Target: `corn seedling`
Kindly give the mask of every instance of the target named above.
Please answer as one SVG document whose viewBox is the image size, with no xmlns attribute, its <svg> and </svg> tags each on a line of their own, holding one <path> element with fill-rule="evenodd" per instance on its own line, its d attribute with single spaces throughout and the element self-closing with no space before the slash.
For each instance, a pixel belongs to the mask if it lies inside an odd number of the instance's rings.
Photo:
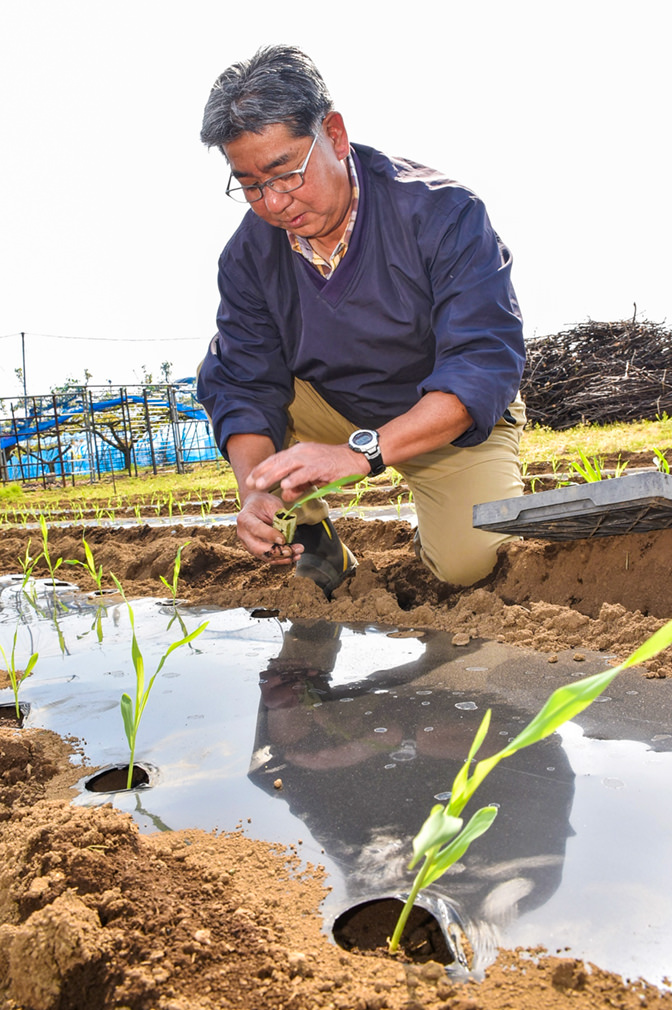
<svg viewBox="0 0 672 1010">
<path fill-rule="evenodd" d="M 85 554 L 85 562 L 76 559 L 66 561 L 66 564 L 74 565 L 78 565 L 84 568 L 93 580 L 97 588 L 98 593 L 102 594 L 103 565 L 96 566 L 92 551 L 86 539 L 82 536 L 82 542 Z"/>
<path fill-rule="evenodd" d="M 122 585 L 116 577 L 111 573 L 118 590 L 127 606 L 132 632 L 132 642 L 131 653 L 136 676 L 135 701 L 126 692 L 122 695 L 120 706 L 126 736 L 130 750 L 130 754 L 126 789 L 132 789 L 132 784 L 137 733 L 142 716 L 146 707 L 151 689 L 168 656 L 179 647 L 195 639 L 207 626 L 208 622 L 204 622 L 194 631 L 170 645 L 161 658 L 156 670 L 145 688 L 145 679 L 144 660 L 136 638 L 133 610 L 125 595 Z"/>
<path fill-rule="evenodd" d="M 59 558 L 54 562 L 51 557 L 48 546 L 48 527 L 44 515 L 40 514 L 39 523 L 41 532 L 43 548 L 42 549 L 42 555 L 48 568 L 53 583 L 55 584 L 56 580 L 56 572 L 63 562 L 63 558 Z"/>
<path fill-rule="evenodd" d="M 7 670 L 15 701 L 16 717 L 19 721 L 21 717 L 18 695 L 20 686 L 25 679 L 31 674 L 40 656 L 34 652 L 30 657 L 24 671 L 17 670 L 16 665 L 15 658 L 18 630 L 18 625 L 14 632 L 12 647 L 9 659 L 7 656 L 1 644 L 0 649 Z"/>
<path fill-rule="evenodd" d="M 497 814 L 497 806 L 484 807 L 474 813 L 466 825 L 460 815 L 479 786 L 499 762 L 524 748 L 549 736 L 562 725 L 583 711 L 626 668 L 644 663 L 672 643 L 672 620 L 655 633 L 622 663 L 616 667 L 557 689 L 530 723 L 503 749 L 492 756 L 477 762 L 470 773 L 471 765 L 486 737 L 490 722 L 491 710 L 487 711 L 477 731 L 465 762 L 454 779 L 448 805 L 436 804 L 413 842 L 413 857 L 409 865 L 411 870 L 424 858 L 422 866 L 417 874 L 389 944 L 390 954 L 396 951 L 410 911 L 420 890 L 439 879 L 452 865 L 464 855 L 472 842 L 490 828 Z"/>
<path fill-rule="evenodd" d="M 367 477 L 364 477 L 364 479 L 357 482 L 354 487 L 355 495 L 346 506 L 343 511 L 343 514 L 346 515 L 351 511 L 358 507 L 364 494 L 370 485 Z"/>
<path fill-rule="evenodd" d="M 621 477 L 628 465 L 628 460 L 622 461 L 620 453 L 615 468 L 615 477 Z"/>
<path fill-rule="evenodd" d="M 19 558 L 19 563 L 23 573 L 23 578 L 21 588 L 24 594 L 28 595 L 26 587 L 33 576 L 34 569 L 42 556 L 41 553 L 34 558 L 30 557 L 30 550 L 31 540 L 29 539 L 26 548 L 24 556 Z M 33 594 L 36 592 L 33 587 Z"/>
<path fill-rule="evenodd" d="M 655 455 L 653 462 L 656 467 L 661 473 L 670 474 L 670 465 L 664 452 L 659 449 L 654 447 L 653 451 Z"/>
<path fill-rule="evenodd" d="M 164 576 L 160 576 L 161 581 L 171 595 L 173 606 L 176 606 L 178 587 L 178 583 L 181 566 L 181 557 L 183 549 L 191 542 L 187 541 L 178 548 L 177 554 L 174 563 L 172 579 L 170 583 Z"/>
<path fill-rule="evenodd" d="M 362 481 L 362 475 L 349 475 L 319 488 L 315 488 L 286 508 L 275 513 L 273 527 L 283 533 L 287 544 L 293 543 L 296 527 L 296 511 L 309 501 L 335 491 L 350 483 Z"/>
<path fill-rule="evenodd" d="M 397 513 L 398 518 L 401 519 L 401 510 L 404 503 L 404 496 L 405 495 L 401 494 L 397 497 L 395 505 Z M 412 506 L 413 504 L 413 493 L 409 489 L 407 498 L 405 504 Z"/>
<path fill-rule="evenodd" d="M 603 460 L 594 456 L 591 462 L 581 449 L 577 449 L 581 463 L 570 462 L 570 471 L 574 471 L 587 483 L 597 482 L 603 479 L 602 471 L 603 465 Z"/>
</svg>

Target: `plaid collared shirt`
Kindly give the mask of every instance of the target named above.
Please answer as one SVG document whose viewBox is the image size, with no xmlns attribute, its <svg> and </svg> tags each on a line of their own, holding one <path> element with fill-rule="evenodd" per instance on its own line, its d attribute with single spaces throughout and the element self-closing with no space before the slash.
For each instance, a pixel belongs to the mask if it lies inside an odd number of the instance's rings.
<svg viewBox="0 0 672 1010">
<path fill-rule="evenodd" d="M 291 232 L 287 232 L 292 250 L 306 258 L 326 279 L 330 277 L 345 255 L 354 229 L 359 201 L 359 184 L 354 160 L 351 153 L 348 157 L 348 166 L 352 188 L 352 202 L 350 214 L 347 226 L 341 238 L 328 259 L 323 258 L 319 253 L 314 250 L 308 240 Z"/>
</svg>

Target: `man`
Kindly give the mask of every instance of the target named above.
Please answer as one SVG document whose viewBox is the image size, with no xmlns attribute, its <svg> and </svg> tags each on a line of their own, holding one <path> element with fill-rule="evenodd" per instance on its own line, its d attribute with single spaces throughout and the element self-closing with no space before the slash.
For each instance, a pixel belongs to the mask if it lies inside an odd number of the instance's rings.
<svg viewBox="0 0 672 1010">
<path fill-rule="evenodd" d="M 220 257 L 218 330 L 199 372 L 199 396 L 210 416 L 218 444 L 231 463 L 241 494 L 238 535 L 250 553 L 275 565 L 297 564 L 296 574 L 313 578 L 328 596 L 357 563 L 337 535 L 321 500 L 299 509 L 296 536 L 290 544 L 273 525 L 274 514 L 309 489 L 354 474 L 378 474 L 390 465 L 401 471 L 413 491 L 418 517 L 417 554 L 440 580 L 470 586 L 492 570 L 502 536 L 472 529 L 473 504 L 523 493 L 517 451 L 525 413 L 517 393 L 524 360 L 522 322 L 510 280 L 511 255 L 494 232 L 481 202 L 469 191 L 428 168 L 349 142 L 345 125 L 312 61 L 297 48 L 279 45 L 262 49 L 250 60 L 231 66 L 215 83 L 205 108 L 201 140 L 223 151 L 230 170 L 227 194 L 250 208 Z"/>
</svg>

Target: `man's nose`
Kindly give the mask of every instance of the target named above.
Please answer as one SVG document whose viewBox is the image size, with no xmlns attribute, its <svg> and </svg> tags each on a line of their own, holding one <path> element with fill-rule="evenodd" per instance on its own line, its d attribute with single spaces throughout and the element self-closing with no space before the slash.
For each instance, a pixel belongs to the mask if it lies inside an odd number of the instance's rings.
<svg viewBox="0 0 672 1010">
<path fill-rule="evenodd" d="M 285 209 L 291 202 L 293 198 L 293 193 L 283 193 L 273 190 L 268 186 L 263 189 L 263 197 L 267 210 L 272 213 L 277 213 Z"/>
</svg>

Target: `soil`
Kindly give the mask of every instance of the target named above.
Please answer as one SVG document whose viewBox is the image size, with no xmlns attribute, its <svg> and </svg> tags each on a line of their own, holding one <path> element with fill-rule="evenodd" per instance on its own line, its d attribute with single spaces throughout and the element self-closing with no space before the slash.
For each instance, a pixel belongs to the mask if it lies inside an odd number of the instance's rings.
<svg viewBox="0 0 672 1010">
<path fill-rule="evenodd" d="M 69 762 L 73 745 L 46 731 L 0 729 L 0 1007 L 10 1010 L 227 1010 L 234 1007 L 252 1010 L 479 1010 L 622 1007 L 672 1008 L 672 995 L 640 982 L 630 982 L 556 951 L 529 950 L 503 951 L 482 982 L 454 983 L 436 961 L 416 965 L 379 954 L 346 953 L 323 936 L 320 903 L 328 886 L 323 870 L 300 860 L 300 847 L 281 848 L 234 833 L 218 835 L 194 831 L 140 835 L 131 818 L 110 808 L 70 807 L 66 789 L 82 773 Z M 570 543 L 512 542 L 502 549 L 496 571 L 478 586 L 465 591 L 437 582 L 413 556 L 413 530 L 404 522 L 347 518 L 336 521 L 337 531 L 361 560 L 354 576 L 327 601 L 313 584 L 282 569 L 263 568 L 243 551 L 231 526 L 49 529 L 51 558 L 84 559 L 81 541 L 84 533 L 98 563 L 121 579 L 129 596 L 166 596 L 159 575 L 171 580 L 177 547 L 185 543 L 178 592 L 193 605 L 274 609 L 282 617 L 315 617 L 448 630 L 457 644 L 482 636 L 547 651 L 550 662 L 558 650 L 599 649 L 622 658 L 670 617 L 672 589 L 669 578 L 672 530 Z M 30 533 L 6 528 L 0 536 L 0 574 L 17 573 Z M 626 671 L 629 678 L 672 676 L 672 656 L 665 654 L 643 669 Z M 86 590 L 94 588 L 82 567 L 58 569 Z M 40 538 L 32 532 L 34 555 Z"/>
</svg>

